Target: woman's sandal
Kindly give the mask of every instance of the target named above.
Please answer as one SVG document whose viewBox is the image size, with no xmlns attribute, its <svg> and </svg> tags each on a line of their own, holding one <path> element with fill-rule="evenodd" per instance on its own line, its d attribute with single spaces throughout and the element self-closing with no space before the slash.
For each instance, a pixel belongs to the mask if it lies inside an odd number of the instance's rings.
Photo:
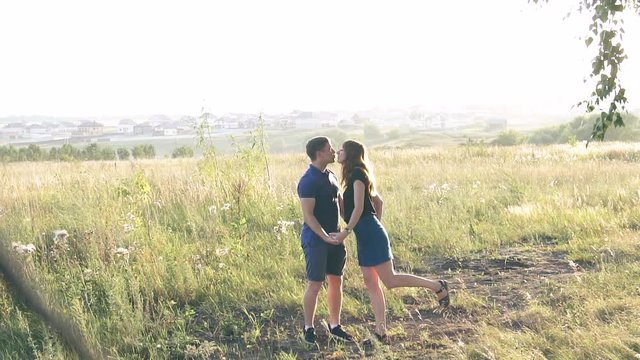
<svg viewBox="0 0 640 360">
<path fill-rule="evenodd" d="M 441 285 L 440 289 L 434 293 L 439 294 L 444 290 L 448 292 L 447 293 L 446 296 L 445 296 L 440 299 L 438 299 L 438 302 L 440 306 L 445 308 L 449 306 L 450 302 L 450 298 L 448 288 L 448 284 L 446 280 L 438 280 L 438 281 Z"/>
</svg>

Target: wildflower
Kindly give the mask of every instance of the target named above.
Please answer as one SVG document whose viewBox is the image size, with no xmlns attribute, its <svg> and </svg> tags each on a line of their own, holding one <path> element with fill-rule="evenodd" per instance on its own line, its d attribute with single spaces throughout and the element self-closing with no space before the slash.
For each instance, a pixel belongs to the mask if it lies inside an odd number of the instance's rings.
<svg viewBox="0 0 640 360">
<path fill-rule="evenodd" d="M 231 204 L 227 203 L 225 203 L 222 208 L 221 210 L 223 211 L 227 211 L 230 210 L 231 206 Z"/>
<path fill-rule="evenodd" d="M 446 190 L 448 190 L 452 187 L 448 184 L 446 183 L 441 185 L 441 189 Z"/>
<path fill-rule="evenodd" d="M 12 247 L 17 253 L 24 254 L 28 254 L 32 253 L 36 251 L 35 245 L 31 244 L 24 245 L 24 244 L 14 242 L 12 243 Z"/>
<path fill-rule="evenodd" d="M 129 254 L 129 250 L 127 248 L 119 247 L 113 252 L 118 256 L 122 256 L 127 255 Z"/>
<path fill-rule="evenodd" d="M 219 269 L 222 269 L 226 267 L 226 264 L 222 263 L 219 263 L 218 266 Z"/>
<path fill-rule="evenodd" d="M 217 207 L 214 205 L 208 207 L 209 214 L 213 216 L 214 215 L 216 215 L 217 211 Z"/>
<path fill-rule="evenodd" d="M 479 182 L 481 181 L 476 180 L 473 185 L 473 187 L 474 189 L 479 188 L 481 183 Z"/>
<path fill-rule="evenodd" d="M 66 240 L 68 233 L 66 230 L 62 229 L 58 230 L 56 230 L 53 232 L 54 236 L 53 238 L 54 244 L 57 244 L 59 242 Z"/>
<path fill-rule="evenodd" d="M 554 187 L 558 184 L 558 180 L 554 180 L 549 183 L 549 187 Z"/>
<path fill-rule="evenodd" d="M 127 233 L 125 232 L 130 232 L 134 230 L 134 225 L 132 224 L 124 224 L 123 229 L 124 227 L 124 232 Z"/>
<path fill-rule="evenodd" d="M 294 224 L 294 222 L 292 221 L 280 220 L 276 223 L 279 225 L 275 226 L 274 227 L 274 232 L 278 233 L 279 232 L 283 233 L 287 232 L 288 228 L 292 227 Z"/>
<path fill-rule="evenodd" d="M 128 220 L 133 222 L 134 220 L 135 222 L 135 215 L 133 213 L 129 212 L 126 216 Z"/>
<path fill-rule="evenodd" d="M 216 256 L 220 257 L 224 256 L 228 254 L 230 250 L 229 248 L 218 248 L 220 249 L 216 249 Z"/>
</svg>

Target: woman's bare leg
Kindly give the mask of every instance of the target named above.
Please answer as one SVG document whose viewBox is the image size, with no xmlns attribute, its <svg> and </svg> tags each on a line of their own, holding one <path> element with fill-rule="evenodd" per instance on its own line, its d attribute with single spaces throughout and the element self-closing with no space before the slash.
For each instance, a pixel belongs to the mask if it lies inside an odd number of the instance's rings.
<svg viewBox="0 0 640 360">
<path fill-rule="evenodd" d="M 414 275 L 401 273 L 396 273 L 393 268 L 393 261 L 391 260 L 374 267 L 380 279 L 387 288 L 391 289 L 399 287 L 420 287 L 427 288 L 434 292 L 439 291 L 442 286 L 439 282 Z M 438 300 L 443 298 L 448 295 L 448 291 L 443 291 L 438 294 Z"/>
<path fill-rule="evenodd" d="M 386 306 L 384 294 L 380 286 L 379 278 L 375 268 L 373 267 L 361 267 L 365 284 L 368 289 L 374 314 L 376 322 L 375 332 L 380 335 L 386 335 Z"/>
</svg>

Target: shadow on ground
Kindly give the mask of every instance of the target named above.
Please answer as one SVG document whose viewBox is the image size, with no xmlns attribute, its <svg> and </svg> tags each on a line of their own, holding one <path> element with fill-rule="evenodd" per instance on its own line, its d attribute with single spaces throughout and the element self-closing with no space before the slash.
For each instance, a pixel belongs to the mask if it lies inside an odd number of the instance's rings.
<svg viewBox="0 0 640 360">
<path fill-rule="evenodd" d="M 210 354 L 209 358 L 241 359 L 264 359 L 275 358 L 277 354 L 288 354 L 300 359 L 354 359 L 372 356 L 376 358 L 403 359 L 449 358 L 462 356 L 464 344 L 473 343 L 478 325 L 488 320 L 499 322 L 507 318 L 510 312 L 524 309 L 530 302 L 543 296 L 545 284 L 562 283 L 585 272 L 583 267 L 566 258 L 566 254 L 554 251 L 551 245 L 523 249 L 513 248 L 503 249 L 490 255 L 484 254 L 464 259 L 427 259 L 422 267 L 410 269 L 412 273 L 432 278 L 446 278 L 451 284 L 453 303 L 447 311 L 441 311 L 436 305 L 433 294 L 420 291 L 417 296 L 402 296 L 406 310 L 405 315 L 389 317 L 391 343 L 385 345 L 371 339 L 373 335 L 366 330 L 374 328 L 371 319 L 346 318 L 344 322 L 359 340 L 355 343 L 343 344 L 330 340 L 326 329 L 318 328 L 319 347 L 310 347 L 299 340 L 299 310 L 285 309 L 275 321 L 286 333 L 270 334 L 268 323 L 262 330 L 258 341 L 248 342 L 239 338 L 211 338 L 205 339 L 223 345 Z M 395 327 L 403 330 L 398 332 L 392 332 Z M 397 271 L 403 271 L 402 266 L 397 266 Z"/>
</svg>

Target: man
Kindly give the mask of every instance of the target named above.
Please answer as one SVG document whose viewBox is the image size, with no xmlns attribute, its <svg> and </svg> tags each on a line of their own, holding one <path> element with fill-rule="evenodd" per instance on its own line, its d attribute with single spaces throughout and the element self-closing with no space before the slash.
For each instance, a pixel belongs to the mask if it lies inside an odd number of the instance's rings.
<svg viewBox="0 0 640 360">
<path fill-rule="evenodd" d="M 303 303 L 304 317 L 303 340 L 310 344 L 316 344 L 317 337 L 313 326 L 318 294 L 326 279 L 328 285 L 327 292 L 329 312 L 329 331 L 332 337 L 345 341 L 352 341 L 352 337 L 341 328 L 340 321 L 340 315 L 342 303 L 342 276 L 346 261 L 346 250 L 343 243 L 329 236 L 330 233 L 339 231 L 339 188 L 337 179 L 334 173 L 327 169 L 327 165 L 335 161 L 335 151 L 327 137 L 317 137 L 307 141 L 306 152 L 311 161 L 309 168 L 301 178 L 297 189 L 304 217 L 304 223 L 301 233 L 301 242 L 305 257 L 307 277 L 308 281 Z"/>
</svg>

